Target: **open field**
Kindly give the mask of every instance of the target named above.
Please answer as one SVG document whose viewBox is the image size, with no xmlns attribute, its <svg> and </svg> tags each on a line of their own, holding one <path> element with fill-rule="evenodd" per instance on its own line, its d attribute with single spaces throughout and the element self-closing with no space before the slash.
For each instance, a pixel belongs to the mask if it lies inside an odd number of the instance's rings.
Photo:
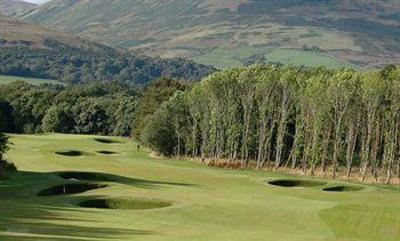
<svg viewBox="0 0 400 241">
<path fill-rule="evenodd" d="M 307 51 L 309 52 L 299 50 L 283 49 L 278 49 L 266 54 L 266 59 L 272 62 L 278 62 L 286 64 L 297 65 L 297 66 L 301 65 L 310 66 L 324 66 L 328 68 L 353 67 L 350 64 L 339 60 L 325 55 L 313 52 Z"/>
<path fill-rule="evenodd" d="M 58 135 L 12 136 L 13 147 L 6 157 L 15 163 L 21 172 L 9 180 L 0 182 L 0 240 L 20 240 L 24 241 L 41 240 L 61 241 L 74 240 L 160 240 L 164 241 L 197 240 L 225 240 L 238 241 L 242 240 L 307 241 L 313 240 L 324 241 L 398 241 L 400 236 L 400 193 L 398 188 L 391 189 L 374 186 L 362 186 L 317 179 L 321 183 L 309 182 L 279 182 L 275 184 L 298 187 L 284 187 L 270 185 L 266 182 L 294 178 L 271 173 L 214 169 L 190 162 L 173 160 L 152 159 L 146 150 L 137 151 L 136 144 L 128 139 L 112 138 L 107 139 L 91 136 Z M 92 199 L 101 199 L 96 205 L 122 209 L 96 209 L 79 207 L 92 205 Z M 91 175 L 91 171 L 105 174 Z M 80 188 L 68 189 L 79 184 Z M 53 195 L 68 193 L 76 193 L 69 195 Z M 106 203 L 109 198 L 114 201 Z M 75 172 L 90 172 L 85 174 Z"/>
<path fill-rule="evenodd" d="M 30 84 L 38 85 L 43 84 L 62 84 L 62 83 L 55 80 L 40 79 L 34 78 L 30 78 L 14 76 L 8 76 L 0 75 L 0 85 L 12 83 L 18 81 L 22 81 L 26 82 Z"/>
<path fill-rule="evenodd" d="M 222 48 L 217 48 L 210 52 L 193 58 L 197 62 L 203 64 L 209 64 L 221 69 L 243 65 L 243 60 L 252 56 L 260 54 L 265 56 L 266 61 L 276 63 L 278 62 L 287 65 L 294 65 L 299 66 L 303 65 L 308 66 L 324 66 L 328 68 L 353 67 L 350 63 L 325 55 L 309 51 L 305 51 L 292 49 L 276 49 L 271 51 L 271 49 L 258 47 L 242 47 L 244 46 L 230 49 Z"/>
</svg>

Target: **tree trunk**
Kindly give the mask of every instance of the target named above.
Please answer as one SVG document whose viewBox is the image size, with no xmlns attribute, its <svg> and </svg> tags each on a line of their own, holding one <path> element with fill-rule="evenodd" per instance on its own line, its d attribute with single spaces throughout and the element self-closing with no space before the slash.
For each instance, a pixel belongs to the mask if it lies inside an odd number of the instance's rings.
<svg viewBox="0 0 400 241">
<path fill-rule="evenodd" d="M 276 151 L 275 162 L 275 168 L 279 168 L 281 164 L 284 145 L 284 138 L 286 133 L 287 123 L 287 119 L 289 104 L 289 94 L 287 89 L 285 88 L 283 91 L 282 101 L 281 105 L 280 120 L 278 127 Z"/>
<path fill-rule="evenodd" d="M 367 169 L 370 163 L 370 148 L 372 137 L 373 127 L 375 120 L 375 111 L 370 111 L 369 109 L 368 117 L 367 121 L 368 121 L 367 125 L 366 136 L 366 140 L 364 144 L 362 167 L 361 169 L 362 175 L 361 182 L 365 182 L 367 171 Z"/>
<path fill-rule="evenodd" d="M 359 117 L 357 117 L 355 121 L 350 124 L 348 135 L 347 144 L 346 162 L 347 166 L 347 178 L 350 179 L 352 170 L 353 159 L 354 153 L 355 148 L 357 140 Z"/>
<path fill-rule="evenodd" d="M 259 169 L 262 162 L 264 149 L 265 136 L 266 122 L 263 117 L 263 120 L 261 120 L 259 138 L 258 148 L 257 161 L 257 169 Z"/>
<path fill-rule="evenodd" d="M 322 169 L 322 171 L 326 176 L 326 172 L 328 163 L 329 146 L 331 137 L 331 125 L 329 125 L 324 136 L 322 158 L 321 156 L 322 161 L 321 165 Z"/>
</svg>

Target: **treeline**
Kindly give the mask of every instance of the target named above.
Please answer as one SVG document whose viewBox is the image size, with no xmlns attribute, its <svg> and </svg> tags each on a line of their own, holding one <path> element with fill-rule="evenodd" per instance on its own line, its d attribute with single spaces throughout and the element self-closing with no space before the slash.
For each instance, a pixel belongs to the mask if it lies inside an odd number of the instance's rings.
<svg viewBox="0 0 400 241">
<path fill-rule="evenodd" d="M 389 184 L 393 177 L 400 177 L 400 69 L 392 65 L 378 72 L 361 73 L 350 69 L 330 70 L 323 68 L 307 68 L 268 66 L 251 66 L 225 70 L 215 73 L 208 77 L 188 91 L 178 91 L 149 118 L 142 134 L 143 140 L 154 149 L 165 155 L 184 155 L 214 160 L 226 159 L 232 162 L 240 162 L 243 167 L 252 165 L 258 168 L 271 167 L 299 168 L 312 174 L 319 170 L 326 174 L 329 169 L 335 179 L 339 171 L 349 177 L 357 172 L 362 181 L 370 175 Z"/>
<path fill-rule="evenodd" d="M 70 86 L 54 85 L 44 85 L 36 86 L 28 84 L 24 82 L 16 82 L 8 85 L 0 85 L 0 132 L 15 133 L 31 133 L 52 132 L 86 134 L 96 134 L 126 136 L 131 134 L 132 130 L 132 125 L 139 99 L 141 98 L 142 92 L 141 88 L 120 82 L 96 83 L 81 85 Z"/>
<path fill-rule="evenodd" d="M 76 48 L 50 39 L 46 39 L 43 44 L 44 48 L 36 48 L 32 42 L 10 42 L 0 38 L 0 74 L 5 75 L 9 75 L 49 79 L 55 79 L 65 83 L 81 83 L 114 81 L 123 81 L 138 84 L 144 84 L 152 80 L 162 77 L 172 78 L 182 80 L 199 80 L 214 71 L 212 67 L 194 63 L 193 61 L 182 59 L 165 59 L 142 56 L 138 56 L 128 52 L 122 53 L 110 48 L 94 43 L 89 43 L 94 47 L 82 48 Z"/>
<path fill-rule="evenodd" d="M 11 163 L 4 160 L 3 155 L 8 151 L 9 147 L 9 143 L 8 139 L 10 139 L 6 135 L 0 132 L 0 180 L 5 178 L 17 170 L 14 164 Z"/>
</svg>

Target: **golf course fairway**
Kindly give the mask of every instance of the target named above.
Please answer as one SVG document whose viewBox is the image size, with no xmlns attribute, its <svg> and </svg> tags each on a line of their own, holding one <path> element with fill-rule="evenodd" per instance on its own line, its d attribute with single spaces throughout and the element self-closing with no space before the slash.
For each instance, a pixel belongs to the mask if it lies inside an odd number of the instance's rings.
<svg viewBox="0 0 400 241">
<path fill-rule="evenodd" d="M 143 148 L 138 152 L 137 145 L 129 139 L 91 136 L 51 134 L 32 136 L 11 136 L 12 147 L 5 157 L 16 164 L 19 172 L 9 179 L 0 181 L 0 241 L 20 241 L 110 240 L 165 241 L 344 241 L 400 241 L 400 191 L 398 187 L 366 186 L 328 180 L 286 176 L 270 172 L 239 171 L 211 168 L 189 161 L 155 159 L 149 158 L 149 152 Z M 111 141 L 97 141 L 106 139 Z"/>
</svg>

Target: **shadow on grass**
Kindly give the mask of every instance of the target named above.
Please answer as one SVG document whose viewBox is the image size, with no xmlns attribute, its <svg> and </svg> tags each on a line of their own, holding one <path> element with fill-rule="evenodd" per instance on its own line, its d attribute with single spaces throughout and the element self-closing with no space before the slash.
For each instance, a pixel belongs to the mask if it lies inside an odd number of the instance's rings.
<svg viewBox="0 0 400 241">
<path fill-rule="evenodd" d="M 79 240 L 118 240 L 125 239 L 132 240 L 136 236 L 157 234 L 154 231 L 128 228 L 122 223 L 116 224 L 118 227 L 113 227 L 114 223 L 107 219 L 98 218 L 105 215 L 97 210 L 84 210 L 73 204 L 81 200 L 70 197 L 61 197 L 57 199 L 44 197 L 39 199 L 34 195 L 32 190 L 55 182 L 54 176 L 44 173 L 20 172 L 12 178 L 5 181 L 6 186 L 0 187 L 0 226 L 0 240 L 15 241 L 44 241 L 51 240 L 56 241 Z"/>
<path fill-rule="evenodd" d="M 79 224 L 74 221 L 66 220 L 62 218 L 53 217 L 49 222 L 49 218 L 41 217 L 44 213 L 48 216 L 53 214 L 44 208 L 40 210 L 35 210 L 36 215 L 25 215 L 29 218 L 11 218 L 3 219 L 0 225 L 0 240 L 52 240 L 56 241 L 73 240 L 84 240 L 88 239 L 93 240 L 118 240 L 122 238 L 130 237 L 138 235 L 151 235 L 156 232 L 136 229 L 135 229 L 100 227 L 98 223 L 92 223 L 85 220 L 79 220 Z M 32 211 L 32 208 L 28 208 L 24 211 Z M 85 222 L 83 226 L 81 223 Z"/>
<path fill-rule="evenodd" d="M 106 144 L 124 144 L 124 142 L 114 140 L 106 138 L 95 138 L 94 140 L 101 143 Z"/>
<path fill-rule="evenodd" d="M 90 181 L 113 182 L 137 187 L 142 188 L 151 188 L 155 189 L 160 187 L 160 185 L 184 186 L 196 186 L 195 184 L 183 183 L 171 182 L 159 181 L 155 181 L 142 179 L 132 178 L 121 176 L 111 174 L 92 172 L 57 172 L 53 173 L 48 173 L 50 174 L 57 175 L 62 178 L 71 181 L 71 180 L 80 181 Z"/>
</svg>

